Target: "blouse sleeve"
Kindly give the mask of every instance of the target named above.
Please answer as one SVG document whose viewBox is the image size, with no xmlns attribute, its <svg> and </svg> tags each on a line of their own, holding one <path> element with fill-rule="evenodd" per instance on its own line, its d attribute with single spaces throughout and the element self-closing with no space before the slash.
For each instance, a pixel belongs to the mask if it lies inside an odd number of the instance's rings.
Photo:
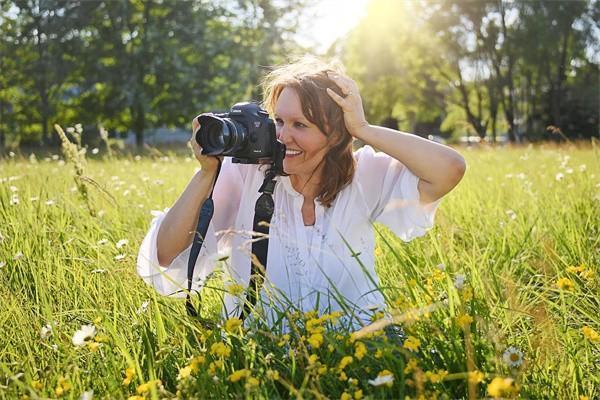
<svg viewBox="0 0 600 400">
<path fill-rule="evenodd" d="M 192 290 L 200 290 L 206 278 L 214 269 L 219 258 L 219 251 L 227 251 L 219 248 L 222 231 L 232 228 L 239 208 L 242 184 L 245 171 L 241 171 L 236 164 L 232 164 L 230 158 L 225 158 L 214 190 L 213 197 L 215 208 L 213 218 L 209 225 L 206 237 L 195 266 L 192 284 Z M 166 267 L 159 266 L 157 255 L 157 237 L 159 228 L 166 214 L 162 212 L 154 212 L 154 216 L 149 229 L 139 249 L 137 261 L 137 273 L 148 284 L 154 287 L 156 291 L 162 295 L 177 297 L 185 297 L 187 288 L 187 266 L 190 253 L 191 245 L 184 250 Z"/>
<path fill-rule="evenodd" d="M 365 146 L 355 153 L 357 161 L 357 174 L 369 214 L 371 222 L 380 222 L 387 226 L 402 240 L 406 242 L 423 235 L 433 227 L 435 213 L 442 199 L 423 205 L 420 204 L 420 195 L 418 189 L 419 178 L 400 162 L 387 154 L 380 152 L 375 152 L 371 146 Z"/>
</svg>

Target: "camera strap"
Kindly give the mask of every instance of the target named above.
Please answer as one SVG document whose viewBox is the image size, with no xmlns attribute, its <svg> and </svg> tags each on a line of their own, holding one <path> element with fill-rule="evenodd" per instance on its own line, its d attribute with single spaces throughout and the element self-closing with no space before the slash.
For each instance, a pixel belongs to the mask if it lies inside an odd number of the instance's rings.
<svg viewBox="0 0 600 400">
<path fill-rule="evenodd" d="M 255 204 L 255 213 L 253 223 L 251 266 L 249 286 L 247 292 L 247 297 L 239 317 L 243 320 L 249 315 L 256 302 L 265 277 L 268 253 L 269 231 L 270 224 L 274 210 L 274 201 L 272 196 L 274 192 L 276 182 L 275 178 L 277 175 L 276 170 L 268 171 L 259 190 L 260 195 Z M 193 275 L 195 265 L 208 230 L 209 225 L 214 213 L 214 204 L 212 196 L 221 167 L 221 161 L 219 161 L 215 182 L 209 196 L 202 205 L 199 216 L 194 238 L 188 259 L 186 309 L 189 316 L 198 318 L 204 326 L 212 328 L 214 324 L 209 320 L 199 317 L 198 312 L 194 306 L 191 298 Z M 201 304 L 201 291 L 198 295 Z"/>
<path fill-rule="evenodd" d="M 208 197 L 204 202 L 200 210 L 198 221 L 196 227 L 188 261 L 187 276 L 187 284 L 186 309 L 189 316 L 195 317 L 199 318 L 198 313 L 193 304 L 191 299 L 192 289 L 193 274 L 196 262 L 203 244 L 209 225 L 214 213 L 214 203 L 212 198 L 214 189 L 221 169 L 222 162 L 219 158 L 216 176 L 210 193 Z M 201 322 L 206 326 L 211 326 L 210 321 L 200 318 Z M 201 298 L 201 293 L 199 292 L 197 297 Z"/>
</svg>

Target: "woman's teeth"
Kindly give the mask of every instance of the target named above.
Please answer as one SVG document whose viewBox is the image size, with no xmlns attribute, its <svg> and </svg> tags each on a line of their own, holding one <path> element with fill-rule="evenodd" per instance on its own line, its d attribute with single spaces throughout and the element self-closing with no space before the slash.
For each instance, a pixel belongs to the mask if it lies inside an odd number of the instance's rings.
<svg viewBox="0 0 600 400">
<path fill-rule="evenodd" d="M 296 150 L 286 150 L 286 157 L 294 157 L 299 155 L 302 154 L 302 151 Z"/>
</svg>

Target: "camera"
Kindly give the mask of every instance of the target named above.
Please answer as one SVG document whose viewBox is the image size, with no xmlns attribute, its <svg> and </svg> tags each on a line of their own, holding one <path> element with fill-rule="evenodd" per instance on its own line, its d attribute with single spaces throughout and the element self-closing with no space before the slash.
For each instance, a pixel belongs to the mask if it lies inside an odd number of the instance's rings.
<svg viewBox="0 0 600 400">
<path fill-rule="evenodd" d="M 232 162 L 247 164 L 258 164 L 270 161 L 274 163 L 285 156 L 285 146 L 277 140 L 274 121 L 269 118 L 268 113 L 257 104 L 248 102 L 234 104 L 229 113 L 218 114 L 204 113 L 197 117 L 200 127 L 195 136 L 195 140 L 202 148 L 202 154 L 213 156 L 228 156 L 233 157 Z"/>
</svg>

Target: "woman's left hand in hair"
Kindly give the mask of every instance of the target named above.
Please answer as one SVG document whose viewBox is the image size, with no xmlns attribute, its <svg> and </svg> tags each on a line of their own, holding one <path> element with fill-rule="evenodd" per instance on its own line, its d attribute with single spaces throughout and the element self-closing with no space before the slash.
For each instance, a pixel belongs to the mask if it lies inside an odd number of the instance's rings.
<svg viewBox="0 0 600 400">
<path fill-rule="evenodd" d="M 345 97 L 340 96 L 331 89 L 327 88 L 327 92 L 332 99 L 342 108 L 344 115 L 344 119 L 346 127 L 351 135 L 358 138 L 361 130 L 369 125 L 365 117 L 362 101 L 357 85 L 352 79 L 338 75 L 339 74 L 329 73 L 329 76 L 341 90 Z"/>
</svg>

